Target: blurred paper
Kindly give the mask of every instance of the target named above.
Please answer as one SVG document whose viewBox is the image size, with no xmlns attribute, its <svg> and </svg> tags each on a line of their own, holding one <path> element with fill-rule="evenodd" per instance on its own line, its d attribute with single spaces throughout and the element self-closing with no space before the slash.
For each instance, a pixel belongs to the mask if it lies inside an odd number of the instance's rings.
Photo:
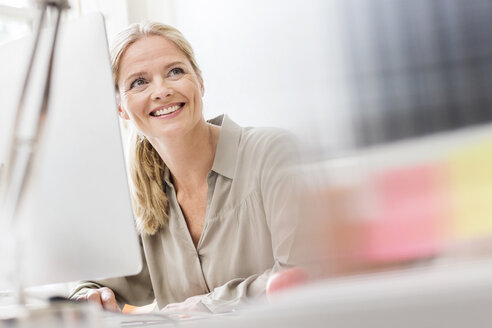
<svg viewBox="0 0 492 328">
<path fill-rule="evenodd" d="M 462 239 L 479 238 L 492 234 L 492 140 L 484 140 L 455 152 L 450 155 L 449 160 L 449 167 L 451 175 L 450 185 L 451 189 L 453 209 L 453 218 L 452 222 L 454 230 L 453 236 L 459 240 Z"/>
<path fill-rule="evenodd" d="M 374 178 L 375 189 L 378 195 L 376 216 L 370 222 L 367 227 L 367 256 L 374 260 L 398 260 L 432 256 L 436 254 L 439 248 L 441 238 L 443 234 L 442 230 L 445 208 L 442 196 L 442 168 L 438 165 L 429 164 L 406 168 L 399 168 L 376 174 Z"/>
</svg>

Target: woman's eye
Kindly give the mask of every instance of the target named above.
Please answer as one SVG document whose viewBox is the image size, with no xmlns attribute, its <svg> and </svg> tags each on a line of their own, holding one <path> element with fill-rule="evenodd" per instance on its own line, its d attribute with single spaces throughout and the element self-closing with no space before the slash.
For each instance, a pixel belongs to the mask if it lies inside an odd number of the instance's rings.
<svg viewBox="0 0 492 328">
<path fill-rule="evenodd" d="M 184 70 L 181 68 L 177 67 L 170 70 L 172 71 L 169 72 L 169 76 L 174 76 L 179 75 L 184 73 Z"/>
<path fill-rule="evenodd" d="M 130 86 L 130 89 L 133 89 L 135 87 L 141 86 L 145 84 L 147 82 L 142 78 L 138 78 L 132 82 Z"/>
</svg>

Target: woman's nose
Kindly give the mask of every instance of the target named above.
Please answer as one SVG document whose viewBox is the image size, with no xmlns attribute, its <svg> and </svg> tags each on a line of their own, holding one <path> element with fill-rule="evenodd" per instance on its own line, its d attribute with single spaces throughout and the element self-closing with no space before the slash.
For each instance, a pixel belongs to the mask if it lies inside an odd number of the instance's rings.
<svg viewBox="0 0 492 328">
<path fill-rule="evenodd" d="M 164 99 L 172 95 L 173 90 L 170 87 L 164 80 L 158 80 L 153 83 L 151 96 L 152 100 L 155 100 Z"/>
</svg>

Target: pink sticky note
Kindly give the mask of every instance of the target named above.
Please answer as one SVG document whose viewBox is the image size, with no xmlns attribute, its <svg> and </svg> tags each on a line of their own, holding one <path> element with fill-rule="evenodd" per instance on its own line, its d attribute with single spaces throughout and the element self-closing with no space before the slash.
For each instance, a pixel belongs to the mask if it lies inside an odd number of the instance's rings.
<svg viewBox="0 0 492 328">
<path fill-rule="evenodd" d="M 442 235 L 442 220 L 447 202 L 443 198 L 442 171 L 439 166 L 430 164 L 405 168 L 393 169 L 376 174 L 373 181 L 376 194 L 375 200 L 376 204 L 373 216 L 367 225 L 366 242 L 366 255 L 370 260 L 385 261 L 405 260 L 430 256 L 434 255 L 439 248 Z"/>
</svg>

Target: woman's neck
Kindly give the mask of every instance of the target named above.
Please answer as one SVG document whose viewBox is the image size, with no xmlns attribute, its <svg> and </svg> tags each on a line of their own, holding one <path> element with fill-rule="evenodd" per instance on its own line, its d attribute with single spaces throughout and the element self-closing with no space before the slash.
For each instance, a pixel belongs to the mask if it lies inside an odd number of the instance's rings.
<svg viewBox="0 0 492 328">
<path fill-rule="evenodd" d="M 150 140 L 152 144 L 166 164 L 172 175 L 176 190 L 188 194 L 192 193 L 204 183 L 208 174 L 212 167 L 215 156 L 220 127 L 208 124 L 202 121 L 190 132 L 173 140 L 169 140 L 169 138 L 155 139 Z"/>
</svg>

